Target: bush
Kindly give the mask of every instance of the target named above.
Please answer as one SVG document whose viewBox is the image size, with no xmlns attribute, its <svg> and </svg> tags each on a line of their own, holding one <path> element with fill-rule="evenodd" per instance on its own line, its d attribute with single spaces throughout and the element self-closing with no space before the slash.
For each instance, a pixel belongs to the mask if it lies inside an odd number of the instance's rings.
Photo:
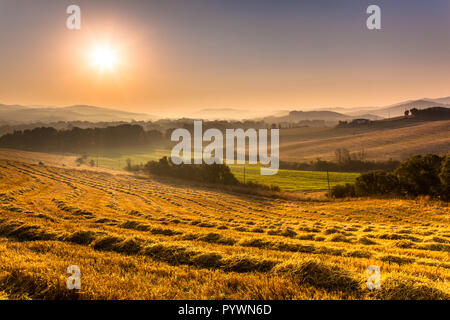
<svg viewBox="0 0 450 320">
<path fill-rule="evenodd" d="M 443 158 L 437 155 L 431 154 L 424 156 L 416 155 L 404 162 L 396 169 L 395 173 L 398 178 L 402 191 L 412 196 L 425 195 L 436 196 L 441 194 L 442 190 L 442 185 L 439 177 Z"/>
<path fill-rule="evenodd" d="M 335 198 L 342 198 L 349 197 L 353 197 L 356 195 L 355 192 L 355 186 L 356 185 L 347 183 L 348 184 L 342 185 L 337 185 L 332 187 L 331 190 L 331 196 Z"/>
<path fill-rule="evenodd" d="M 209 183 L 218 183 L 228 185 L 237 185 L 239 182 L 231 172 L 229 167 L 223 164 L 214 164 L 210 165 L 206 164 L 184 164 L 176 165 L 171 162 L 166 156 L 157 161 L 150 161 L 145 165 L 144 170 L 148 173 L 165 176 Z"/>
<path fill-rule="evenodd" d="M 397 191 L 398 183 L 398 179 L 394 174 L 382 171 L 373 171 L 366 173 L 362 174 L 356 179 L 355 186 L 355 194 L 358 196 L 381 195 L 394 193 Z"/>
<path fill-rule="evenodd" d="M 446 156 L 442 163 L 441 169 L 439 174 L 439 178 L 441 182 L 442 186 L 442 199 L 447 201 L 450 200 L 450 156 Z"/>
<path fill-rule="evenodd" d="M 86 164 L 86 163 L 88 159 L 87 155 L 81 155 L 83 156 L 79 156 L 75 161 L 78 166 L 83 165 L 81 164 Z"/>
</svg>

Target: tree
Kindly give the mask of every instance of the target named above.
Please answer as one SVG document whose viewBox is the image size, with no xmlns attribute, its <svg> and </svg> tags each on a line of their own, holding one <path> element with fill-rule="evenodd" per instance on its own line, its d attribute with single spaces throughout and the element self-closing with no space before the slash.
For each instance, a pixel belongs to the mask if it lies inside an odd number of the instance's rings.
<svg viewBox="0 0 450 320">
<path fill-rule="evenodd" d="M 88 158 L 87 155 L 83 155 L 79 157 L 75 160 L 75 161 L 78 166 L 82 165 L 80 164 L 84 164 L 86 163 Z"/>
<path fill-rule="evenodd" d="M 436 196 L 440 194 L 442 187 L 439 175 L 441 171 L 441 166 L 443 158 L 434 154 L 429 154 L 425 156 L 417 155 L 400 164 L 400 165 L 395 172 L 398 178 L 400 186 L 406 193 L 414 196 L 423 195 L 427 195 Z"/>
<path fill-rule="evenodd" d="M 396 192 L 398 187 L 398 179 L 394 174 L 387 172 L 379 170 L 380 171 L 372 171 L 367 173 L 361 174 L 361 176 L 356 179 L 355 186 L 355 192 L 358 196 L 381 195 L 390 194 Z"/>
<path fill-rule="evenodd" d="M 439 174 L 439 178 L 442 184 L 442 188 L 441 195 L 443 200 L 450 200 L 450 156 L 446 156 L 444 160 L 442 162 L 441 169 Z"/>
<path fill-rule="evenodd" d="M 351 156 L 349 151 L 347 149 L 343 148 L 339 148 L 335 150 L 335 156 L 338 163 L 345 163 L 350 161 L 351 160 Z"/>
</svg>

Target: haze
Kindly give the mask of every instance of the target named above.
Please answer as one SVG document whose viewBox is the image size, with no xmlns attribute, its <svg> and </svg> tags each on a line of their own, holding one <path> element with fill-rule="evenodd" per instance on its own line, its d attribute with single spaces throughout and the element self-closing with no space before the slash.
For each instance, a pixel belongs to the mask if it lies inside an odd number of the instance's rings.
<svg viewBox="0 0 450 320">
<path fill-rule="evenodd" d="M 366 7 L 374 1 L 269 1 L 261 0 L 235 1 L 198 0 L 194 1 L 76 1 L 82 10 L 82 30 L 70 31 L 65 28 L 66 10 L 71 1 L 50 1 L 2 0 L 0 4 L 0 103 L 7 104 L 62 106 L 78 104 L 95 105 L 128 111 L 172 115 L 208 109 L 238 109 L 257 114 L 287 109 L 367 106 L 384 105 L 410 99 L 448 96 L 450 41 L 450 4 L 446 0 L 420 1 L 416 0 L 376 1 L 382 8 L 382 31 L 370 31 L 365 27 Z M 88 57 L 94 45 L 108 45 L 119 52 L 120 60 L 111 72 L 100 73 L 92 67 Z"/>
</svg>

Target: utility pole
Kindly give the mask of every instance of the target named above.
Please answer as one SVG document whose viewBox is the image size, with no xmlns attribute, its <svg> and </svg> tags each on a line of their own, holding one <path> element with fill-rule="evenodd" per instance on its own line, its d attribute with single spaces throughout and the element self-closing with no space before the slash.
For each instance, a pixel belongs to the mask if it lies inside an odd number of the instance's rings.
<svg viewBox="0 0 450 320">
<path fill-rule="evenodd" d="M 245 163 L 244 166 L 244 183 L 245 185 L 246 172 Z"/>
<path fill-rule="evenodd" d="M 327 170 L 327 174 L 328 190 L 328 197 L 331 197 L 331 190 L 330 186 L 329 173 L 328 168 Z"/>
</svg>

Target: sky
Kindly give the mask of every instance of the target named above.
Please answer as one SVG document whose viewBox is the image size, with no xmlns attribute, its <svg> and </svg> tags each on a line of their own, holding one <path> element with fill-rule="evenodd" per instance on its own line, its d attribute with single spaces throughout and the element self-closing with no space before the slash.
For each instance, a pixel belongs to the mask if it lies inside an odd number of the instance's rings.
<svg viewBox="0 0 450 320">
<path fill-rule="evenodd" d="M 95 0 L 0 0 L 0 103 L 38 106 L 62 106 L 84 104 L 152 114 L 180 115 L 204 109 L 234 108 L 257 113 L 281 110 L 389 105 L 401 101 L 426 97 L 433 98 L 450 96 L 450 0 L 397 0 L 393 1 L 321 0 L 146 0 L 109 1 Z M 94 65 L 92 54 L 99 48 L 108 48 L 116 57 L 114 66 L 105 71 Z M 66 25 L 66 8 L 73 3 L 81 7 L 81 30 L 67 30 Z M 381 9 L 381 30 L 367 30 L 367 6 L 377 4 Z"/>
</svg>

